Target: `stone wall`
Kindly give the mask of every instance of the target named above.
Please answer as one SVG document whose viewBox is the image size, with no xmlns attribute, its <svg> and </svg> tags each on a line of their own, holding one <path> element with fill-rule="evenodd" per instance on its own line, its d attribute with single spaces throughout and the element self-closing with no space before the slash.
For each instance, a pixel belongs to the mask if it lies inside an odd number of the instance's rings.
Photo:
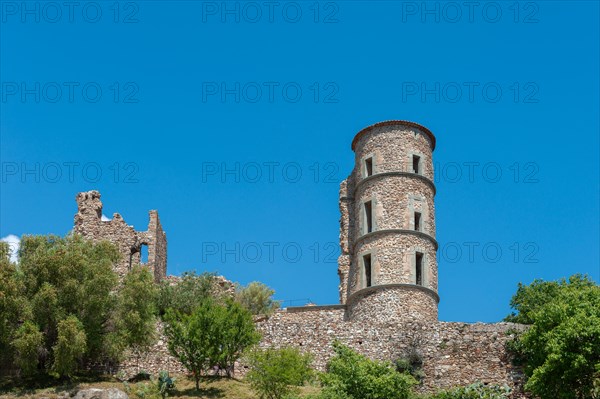
<svg viewBox="0 0 600 399">
<path fill-rule="evenodd" d="M 519 369 L 512 365 L 505 347 L 506 342 L 512 338 L 511 330 L 523 330 L 523 326 L 511 323 L 475 324 L 447 322 L 420 323 L 416 322 L 374 324 L 364 321 L 347 320 L 345 305 L 313 306 L 283 309 L 270 318 L 257 324 L 264 337 L 260 345 L 264 347 L 272 346 L 279 347 L 290 345 L 313 354 L 315 367 L 322 371 L 333 354 L 332 342 L 336 339 L 370 358 L 393 361 L 401 357 L 412 348 L 422 355 L 425 377 L 418 388 L 419 392 L 433 392 L 437 390 L 477 382 L 511 386 L 514 392 L 514 398 L 522 398 L 522 375 Z"/>
<path fill-rule="evenodd" d="M 121 280 L 133 266 L 140 263 L 142 246 L 147 244 L 148 250 L 148 261 L 147 265 L 152 271 L 157 282 L 165 278 L 167 267 L 167 244 L 166 235 L 161 226 L 157 211 L 149 211 L 149 222 L 148 231 L 138 232 L 131 226 L 127 224 L 119 213 L 114 213 L 112 220 L 102 220 L 102 209 L 101 194 L 97 191 L 79 192 L 76 197 L 78 209 L 74 219 L 74 232 L 94 241 L 106 240 L 116 245 L 122 257 L 114 268 Z"/>
<path fill-rule="evenodd" d="M 169 353 L 167 339 L 164 334 L 164 324 L 158 320 L 156 328 L 156 341 L 148 350 L 140 353 L 130 350 L 124 354 L 126 359 L 113 368 L 109 369 L 101 366 L 95 368 L 100 371 L 107 372 L 120 378 L 129 379 L 143 371 L 155 376 L 161 371 L 167 371 L 171 374 L 183 374 L 187 372 L 184 366 L 174 357 Z"/>
<path fill-rule="evenodd" d="M 426 323 L 414 322 L 374 324 L 363 321 L 350 321 L 346 316 L 346 306 L 342 305 L 312 306 L 282 309 L 269 318 L 257 321 L 257 327 L 262 334 L 261 347 L 277 347 L 292 346 L 312 354 L 314 358 L 313 366 L 323 372 L 329 359 L 333 356 L 332 343 L 337 339 L 359 352 L 373 359 L 394 361 L 415 349 L 422 357 L 425 377 L 416 390 L 425 393 L 481 381 L 490 384 L 507 385 L 513 389 L 513 398 L 526 398 L 522 391 L 523 377 L 520 369 L 512 365 L 504 344 L 513 337 L 512 331 L 524 330 L 524 326 L 511 323 L 476 323 L 440 322 Z M 145 353 L 128 352 L 126 360 L 110 371 L 128 378 L 143 370 L 156 376 L 161 369 L 173 374 L 186 373 L 185 368 L 169 353 L 162 323 L 157 322 L 157 342 Z M 247 370 L 243 364 L 238 363 L 234 374 L 240 378 Z"/>
</svg>

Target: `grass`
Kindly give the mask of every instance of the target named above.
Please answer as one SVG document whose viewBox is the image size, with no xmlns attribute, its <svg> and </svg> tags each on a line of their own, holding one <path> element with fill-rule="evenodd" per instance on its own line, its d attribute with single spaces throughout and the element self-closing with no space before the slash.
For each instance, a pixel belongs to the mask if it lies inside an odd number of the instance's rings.
<svg viewBox="0 0 600 399">
<path fill-rule="evenodd" d="M 161 397 L 156 388 L 156 381 L 146 381 L 135 383 L 124 383 L 110 377 L 86 376 L 69 381 L 59 381 L 50 377 L 41 377 L 34 380 L 19 381 L 8 379 L 0 380 L 0 398 L 5 399 L 25 398 L 38 399 L 44 398 L 53 399 L 63 398 L 79 390 L 89 388 L 117 388 L 124 391 L 133 399 L 156 399 Z M 195 390 L 195 381 L 184 375 L 175 375 L 175 390 L 169 394 L 169 398 L 246 399 L 254 399 L 258 398 L 247 383 L 243 380 L 219 377 L 206 377 L 201 380 L 199 391 Z M 301 396 L 318 392 L 319 388 L 312 386 L 303 386 L 301 390 Z"/>
</svg>

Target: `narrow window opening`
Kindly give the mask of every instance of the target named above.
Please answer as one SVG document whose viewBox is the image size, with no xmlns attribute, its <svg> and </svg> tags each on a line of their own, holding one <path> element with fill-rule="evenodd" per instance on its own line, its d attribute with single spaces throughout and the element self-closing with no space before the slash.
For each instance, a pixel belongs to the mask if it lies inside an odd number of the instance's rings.
<svg viewBox="0 0 600 399">
<path fill-rule="evenodd" d="M 416 252 L 415 257 L 415 270 L 416 284 L 419 285 L 423 285 L 423 253 L 417 252 Z"/>
<path fill-rule="evenodd" d="M 140 263 L 143 264 L 148 264 L 148 246 L 146 245 L 141 245 L 140 254 Z"/>
<path fill-rule="evenodd" d="M 372 203 L 373 202 L 369 201 L 364 203 L 365 221 L 365 233 L 369 233 L 372 232 Z"/>
<path fill-rule="evenodd" d="M 365 177 L 367 177 L 372 176 L 373 172 L 373 161 L 372 157 L 365 159 Z"/>
<path fill-rule="evenodd" d="M 372 255 L 368 254 L 363 256 L 363 261 L 365 277 L 365 287 L 369 287 L 372 285 L 371 276 L 371 269 L 372 271 L 371 262 L 371 256 Z"/>
<path fill-rule="evenodd" d="M 417 231 L 421 231 L 421 213 L 419 212 L 415 212 L 414 215 L 414 230 Z"/>
<path fill-rule="evenodd" d="M 420 156 L 415 155 L 414 154 L 412 158 L 413 164 L 413 173 L 418 174 L 420 174 Z"/>
</svg>

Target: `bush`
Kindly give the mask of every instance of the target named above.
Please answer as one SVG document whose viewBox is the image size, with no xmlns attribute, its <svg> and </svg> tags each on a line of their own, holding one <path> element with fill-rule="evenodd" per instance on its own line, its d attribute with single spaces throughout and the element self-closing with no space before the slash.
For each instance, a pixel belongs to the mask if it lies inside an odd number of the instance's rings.
<svg viewBox="0 0 600 399">
<path fill-rule="evenodd" d="M 291 394 L 295 394 L 299 391 L 297 387 L 302 385 L 307 381 L 311 379 L 313 373 L 310 367 L 312 360 L 310 354 L 303 354 L 296 348 L 287 347 L 280 349 L 270 348 L 262 350 L 257 348 L 249 354 L 248 359 L 250 370 L 246 377 L 249 382 L 251 387 L 258 395 L 262 399 L 279 399 Z"/>
<path fill-rule="evenodd" d="M 215 274 L 206 272 L 198 275 L 193 271 L 183 272 L 180 282 L 172 286 L 168 281 L 163 281 L 160 287 L 157 304 L 160 315 L 165 315 L 168 309 L 172 309 L 183 314 L 190 314 L 206 299 L 210 299 L 215 297 Z"/>
<path fill-rule="evenodd" d="M 170 377 L 168 372 L 164 371 L 159 372 L 158 385 L 158 389 L 163 399 L 167 398 L 169 393 L 175 389 L 175 379 Z"/>
<path fill-rule="evenodd" d="M 511 390 L 507 387 L 493 386 L 487 386 L 479 382 L 465 387 L 458 387 L 448 390 L 441 391 L 431 396 L 426 396 L 427 399 L 509 399 Z"/>
<path fill-rule="evenodd" d="M 279 308 L 279 302 L 273 300 L 274 291 L 267 286 L 259 282 L 251 282 L 246 287 L 236 286 L 236 296 L 235 294 L 236 301 L 249 310 L 252 315 L 262 315 L 269 316 L 276 310 Z"/>
<path fill-rule="evenodd" d="M 160 394 L 159 389 L 157 385 L 151 382 L 140 382 L 135 385 L 133 391 L 129 388 L 125 391 L 129 393 L 133 393 L 134 397 L 141 399 L 156 399 L 160 398 Z"/>
<path fill-rule="evenodd" d="M 333 343 L 335 355 L 328 363 L 326 373 L 322 374 L 320 378 L 324 388 L 321 398 L 373 399 L 406 399 L 410 397 L 411 387 L 416 384 L 416 380 L 410 375 L 397 372 L 391 363 L 371 360 L 337 341 Z"/>
<path fill-rule="evenodd" d="M 411 345 L 400 358 L 396 360 L 395 365 L 396 370 L 400 373 L 404 373 L 409 374 L 414 377 L 417 381 L 421 381 L 424 379 L 425 375 L 422 369 L 423 363 L 423 357 L 415 345 Z"/>
</svg>

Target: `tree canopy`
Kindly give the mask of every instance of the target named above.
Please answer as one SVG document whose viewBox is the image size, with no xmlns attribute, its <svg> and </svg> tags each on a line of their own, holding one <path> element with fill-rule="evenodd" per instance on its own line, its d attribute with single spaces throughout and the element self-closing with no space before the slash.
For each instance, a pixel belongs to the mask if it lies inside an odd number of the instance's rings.
<svg viewBox="0 0 600 399">
<path fill-rule="evenodd" d="M 11 364 L 19 368 L 23 375 L 39 372 L 52 372 L 62 376 L 71 376 L 81 365 L 91 361 L 118 361 L 124 349 L 137 345 L 148 345 L 152 336 L 147 335 L 154 322 L 153 300 L 155 291 L 152 275 L 145 267 L 135 266 L 120 286 L 113 266 L 120 256 L 115 246 L 107 242 L 91 242 L 75 234 L 66 237 L 50 236 L 24 236 L 21 241 L 18 264 L 13 264 L 8 260 L 6 248 L 0 246 L 0 350 L 3 364 Z"/>
<path fill-rule="evenodd" d="M 511 300 L 511 307 L 516 310 L 505 320 L 530 325 L 529 329 L 518 336 L 510 346 L 517 356 L 517 360 L 523 363 L 525 373 L 528 379 L 524 388 L 543 399 L 594 399 L 600 397 L 600 287 L 587 276 L 573 275 L 568 280 L 550 281 L 536 280 L 528 286 L 520 284 L 516 293 Z"/>
<path fill-rule="evenodd" d="M 202 375 L 215 368 L 225 370 L 228 376 L 232 375 L 235 361 L 241 356 L 243 351 L 259 341 L 260 336 L 256 330 L 250 313 L 238 303 L 230 299 L 226 299 L 222 305 L 211 298 L 205 298 L 189 315 L 172 308 L 167 309 L 164 319 L 166 323 L 165 332 L 168 339 L 168 345 L 170 353 L 179 360 L 194 377 L 197 389 L 199 389 L 199 381 Z"/>
<path fill-rule="evenodd" d="M 251 312 L 254 315 L 260 315 L 269 316 L 276 310 L 279 308 L 279 302 L 273 300 L 274 290 L 262 283 L 254 281 L 244 287 L 238 285 L 236 288 L 236 292 L 235 299 Z"/>
</svg>

